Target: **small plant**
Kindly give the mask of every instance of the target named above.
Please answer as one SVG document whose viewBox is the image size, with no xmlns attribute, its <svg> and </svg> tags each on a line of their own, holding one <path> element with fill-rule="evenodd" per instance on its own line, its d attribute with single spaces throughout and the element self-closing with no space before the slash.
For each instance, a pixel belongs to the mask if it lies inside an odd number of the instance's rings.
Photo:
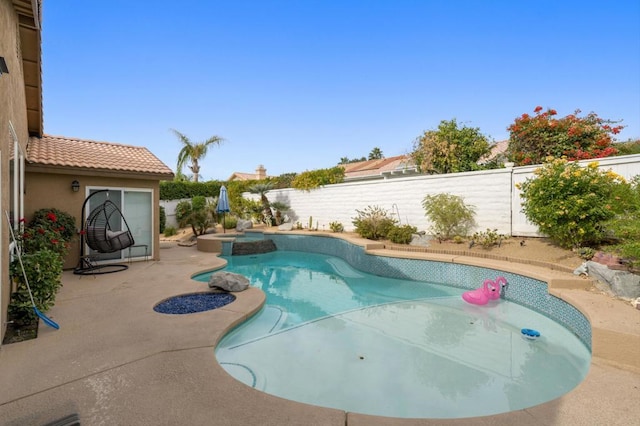
<svg viewBox="0 0 640 426">
<path fill-rule="evenodd" d="M 465 242 L 465 238 L 461 236 L 457 235 L 455 235 L 452 240 L 453 242 L 457 244 L 461 244 Z"/>
<path fill-rule="evenodd" d="M 576 254 L 581 258 L 585 260 L 591 260 L 594 256 L 596 252 L 596 250 L 592 248 L 588 247 L 581 247 L 576 249 Z"/>
<path fill-rule="evenodd" d="M 171 226 L 167 226 L 164 230 L 164 235 L 165 237 L 169 237 L 173 236 L 177 234 L 177 230 L 175 227 Z"/>
<path fill-rule="evenodd" d="M 313 219 L 311 215 L 309 218 L 308 226 L 308 230 L 312 230 L 313 228 Z"/>
<path fill-rule="evenodd" d="M 303 226 L 301 222 L 297 221 L 295 225 L 295 229 L 300 230 L 304 229 L 303 228 Z"/>
<path fill-rule="evenodd" d="M 344 230 L 342 223 L 335 221 L 334 222 L 330 222 L 329 226 L 333 233 L 334 232 L 343 232 Z"/>
<path fill-rule="evenodd" d="M 477 232 L 473 234 L 472 239 L 472 245 L 478 244 L 487 249 L 491 248 L 496 245 L 500 246 L 502 240 L 504 236 L 497 233 L 497 229 L 490 230 L 488 227 L 486 231 Z"/>
<path fill-rule="evenodd" d="M 356 210 L 358 215 L 352 222 L 355 227 L 355 232 L 364 238 L 375 240 L 387 237 L 388 233 L 396 223 L 396 220 L 391 217 L 388 211 L 378 206 L 369 206 L 362 211 Z"/>
<path fill-rule="evenodd" d="M 438 239 L 448 240 L 457 235 L 462 236 L 467 236 L 469 231 L 474 225 L 474 220 L 475 210 L 473 206 L 466 205 L 462 197 L 446 193 L 432 195 L 428 195 L 424 198 L 422 203 L 426 213 L 427 218 L 432 222 L 430 229 L 434 235 L 439 235 Z"/>
<path fill-rule="evenodd" d="M 408 244 L 412 241 L 413 235 L 417 232 L 417 228 L 413 226 L 409 225 L 403 225 L 401 226 L 392 226 L 387 235 L 387 238 L 392 242 L 398 244 Z"/>
</svg>

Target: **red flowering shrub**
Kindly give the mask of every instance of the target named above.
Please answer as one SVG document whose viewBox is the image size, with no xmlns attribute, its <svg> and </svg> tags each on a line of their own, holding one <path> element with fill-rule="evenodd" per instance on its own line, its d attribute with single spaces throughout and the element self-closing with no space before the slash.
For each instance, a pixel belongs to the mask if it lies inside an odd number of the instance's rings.
<svg viewBox="0 0 640 426">
<path fill-rule="evenodd" d="M 515 119 L 514 123 L 507 128 L 510 133 L 509 145 L 507 151 L 508 158 L 518 165 L 542 164 L 548 156 L 556 158 L 566 157 L 569 161 L 586 159 L 601 158 L 616 155 L 618 151 L 613 145 L 614 141 L 614 136 L 620 132 L 624 126 L 611 126 L 617 122 L 600 118 L 593 112 L 583 117 L 579 117 L 580 110 L 561 118 L 557 118 L 557 112 L 553 109 L 548 109 L 543 112 L 543 107 L 537 106 L 534 110 L 534 116 L 525 113 Z"/>
</svg>

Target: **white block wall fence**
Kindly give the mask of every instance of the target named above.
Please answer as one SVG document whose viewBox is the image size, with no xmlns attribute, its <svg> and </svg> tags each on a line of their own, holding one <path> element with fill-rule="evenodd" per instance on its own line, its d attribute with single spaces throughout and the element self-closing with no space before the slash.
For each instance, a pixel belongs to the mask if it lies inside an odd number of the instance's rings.
<svg viewBox="0 0 640 426">
<path fill-rule="evenodd" d="M 267 194 L 269 201 L 281 201 L 291 207 L 287 214 L 294 223 L 298 221 L 306 227 L 311 216 L 313 225 L 322 230 L 329 230 L 329 224 L 334 221 L 341 222 L 346 230 L 354 230 L 352 219 L 357 216 L 356 210 L 362 210 L 369 206 L 379 206 L 389 211 L 402 225 L 409 224 L 427 232 L 430 225 L 421 202 L 426 195 L 433 195 L 446 192 L 463 197 L 466 204 L 474 205 L 476 212 L 476 230 L 496 229 L 499 233 L 515 236 L 540 236 L 536 227 L 528 222 L 521 210 L 520 191 L 514 186 L 530 178 L 540 165 L 492 170 L 436 175 L 419 175 L 408 177 L 389 177 L 384 179 L 350 182 L 322 187 L 308 192 L 292 189 L 271 190 Z M 602 169 L 611 170 L 627 179 L 640 174 L 640 155 L 632 155 L 597 159 Z M 167 225 L 175 226 L 174 208 L 178 201 L 163 202 L 167 216 Z M 258 199 L 256 194 L 244 193 L 245 198 Z M 593 160 L 579 162 L 584 166 Z"/>
</svg>

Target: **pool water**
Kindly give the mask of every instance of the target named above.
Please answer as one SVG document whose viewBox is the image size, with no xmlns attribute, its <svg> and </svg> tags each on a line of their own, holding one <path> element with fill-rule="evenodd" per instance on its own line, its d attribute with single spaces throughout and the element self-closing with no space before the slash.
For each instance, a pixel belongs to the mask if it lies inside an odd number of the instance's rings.
<svg viewBox="0 0 640 426">
<path fill-rule="evenodd" d="M 375 276 L 354 269 L 341 259 L 319 254 L 279 251 L 262 255 L 229 257 L 226 270 L 242 274 L 267 294 L 266 305 L 259 313 L 224 337 L 216 349 L 217 360 L 229 374 L 246 384 L 271 394 L 296 401 L 353 412 L 394 417 L 441 418 L 458 418 L 489 415 L 530 407 L 556 398 L 568 392 L 583 380 L 588 370 L 591 356 L 587 348 L 568 330 L 546 317 L 512 302 L 500 300 L 484 306 L 469 305 L 461 299 L 464 290 L 434 283 L 399 280 Z M 534 341 L 523 339 L 521 328 L 540 330 L 542 336 Z M 208 277 L 203 275 L 195 279 L 206 281 Z"/>
</svg>

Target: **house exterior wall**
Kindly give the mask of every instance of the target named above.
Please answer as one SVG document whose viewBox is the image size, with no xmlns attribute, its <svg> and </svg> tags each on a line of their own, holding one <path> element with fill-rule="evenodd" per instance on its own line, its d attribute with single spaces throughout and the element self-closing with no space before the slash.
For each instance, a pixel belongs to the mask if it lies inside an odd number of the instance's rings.
<svg viewBox="0 0 640 426">
<path fill-rule="evenodd" d="M 1 336 L 3 336 L 6 328 L 6 315 L 11 289 L 8 279 L 8 255 L 9 231 L 3 211 L 10 209 L 10 148 L 13 142 L 9 132 L 9 121 L 11 121 L 21 145 L 26 148 L 28 137 L 27 111 L 21 53 L 19 49 L 20 45 L 18 23 L 18 18 L 11 1 L 7 0 L 0 0 L 0 56 L 4 57 L 9 73 L 0 75 L 0 207 L 2 218 L 0 225 L 0 248 L 2 252 L 0 256 L 0 304 Z"/>
<path fill-rule="evenodd" d="M 92 176 L 66 173 L 40 172 L 30 171 L 27 166 L 25 193 L 25 216 L 28 221 L 37 210 L 44 208 L 55 208 L 68 213 L 75 217 L 77 230 L 81 228 L 81 212 L 85 197 L 87 187 L 121 188 L 152 189 L 153 193 L 152 197 L 153 217 L 152 230 L 159 230 L 159 180 L 120 178 L 105 176 Z M 80 249 L 79 241 L 77 240 L 72 243 L 64 264 L 65 269 L 73 268 L 78 265 Z M 159 232 L 152 232 L 153 238 L 151 250 L 154 260 L 159 260 Z M 72 192 L 71 185 L 73 180 L 78 180 L 80 184 L 80 191 Z"/>
<path fill-rule="evenodd" d="M 496 229 L 499 233 L 516 236 L 541 236 L 536 226 L 528 222 L 522 211 L 520 192 L 515 185 L 534 176 L 533 171 L 540 166 L 531 166 L 485 171 L 388 179 L 331 185 L 306 192 L 292 189 L 273 190 L 266 193 L 270 202 L 279 201 L 291 206 L 288 214 L 294 223 L 298 221 L 306 228 L 312 216 L 312 227 L 321 230 L 330 230 L 329 224 L 334 221 L 341 222 L 346 230 L 354 230 L 352 219 L 357 216 L 356 210 L 362 210 L 369 206 L 379 206 L 391 212 L 401 225 L 408 224 L 427 231 L 431 224 L 426 218 L 422 202 L 425 196 L 446 192 L 461 196 L 467 204 L 473 205 L 476 210 L 476 230 Z M 600 168 L 613 171 L 628 179 L 640 174 L 640 154 L 599 159 Z M 258 195 L 246 193 L 244 197 L 257 199 Z M 584 161 L 580 163 L 585 165 L 591 161 Z"/>
</svg>

